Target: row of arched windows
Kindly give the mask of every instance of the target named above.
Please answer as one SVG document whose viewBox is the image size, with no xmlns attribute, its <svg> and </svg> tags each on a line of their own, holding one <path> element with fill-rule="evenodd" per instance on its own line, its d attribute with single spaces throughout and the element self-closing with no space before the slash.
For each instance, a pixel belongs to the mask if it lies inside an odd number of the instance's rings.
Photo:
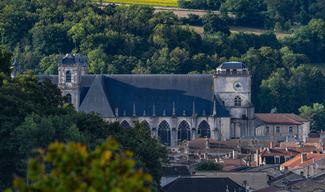
<svg viewBox="0 0 325 192">
<path fill-rule="evenodd" d="M 166 120 L 164 120 L 159 124 L 158 129 L 158 136 L 161 141 L 162 144 L 169 145 L 170 147 L 171 141 L 171 130 L 170 126 Z M 192 140 L 191 139 L 191 134 L 190 125 L 184 120 L 179 124 L 177 134 L 178 141 L 176 142 L 179 144 L 185 140 L 188 141 Z M 206 137 L 209 138 L 211 137 L 209 124 L 204 120 L 199 124 L 198 130 L 198 134 L 202 137 Z M 120 125 L 125 128 L 130 127 L 131 127 L 129 123 L 125 120 L 123 121 L 122 121 Z M 144 127 L 150 130 L 150 126 L 145 120 L 141 123 L 144 123 Z"/>
</svg>

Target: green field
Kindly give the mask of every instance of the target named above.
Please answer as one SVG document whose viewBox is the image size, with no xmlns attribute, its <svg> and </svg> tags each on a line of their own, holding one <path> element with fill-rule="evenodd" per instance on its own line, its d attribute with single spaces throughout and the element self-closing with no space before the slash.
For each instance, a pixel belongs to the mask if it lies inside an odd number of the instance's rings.
<svg viewBox="0 0 325 192">
<path fill-rule="evenodd" d="M 124 4 L 135 4 L 150 5 L 154 6 L 171 7 L 178 7 L 177 0 L 102 0 L 103 3 L 107 3 Z"/>
<path fill-rule="evenodd" d="M 242 27 L 230 26 L 230 32 L 233 33 L 243 32 L 246 33 L 253 33 L 259 35 L 270 30 L 258 29 L 254 28 Z M 195 32 L 199 33 L 202 37 L 203 35 L 203 27 L 194 26 L 190 26 L 190 28 L 193 28 Z M 277 38 L 281 39 L 281 38 L 292 35 L 288 33 L 276 32 L 274 32 Z"/>
</svg>

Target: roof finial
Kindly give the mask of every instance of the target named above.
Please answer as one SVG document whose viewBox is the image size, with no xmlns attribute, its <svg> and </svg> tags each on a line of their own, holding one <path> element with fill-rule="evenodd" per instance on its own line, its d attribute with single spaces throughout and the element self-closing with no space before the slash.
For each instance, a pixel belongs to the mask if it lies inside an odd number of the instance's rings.
<svg viewBox="0 0 325 192">
<path fill-rule="evenodd" d="M 213 116 L 216 116 L 216 99 L 214 99 L 213 106 Z"/>
<path fill-rule="evenodd" d="M 175 116 L 175 102 L 173 102 L 173 110 L 172 115 Z"/>
<path fill-rule="evenodd" d="M 191 115 L 195 116 L 195 102 L 193 100 L 193 114 Z"/>
<path fill-rule="evenodd" d="M 155 103 L 153 103 L 153 116 L 156 116 L 155 109 Z"/>
<path fill-rule="evenodd" d="M 115 116 L 118 117 L 119 116 L 118 111 L 119 111 L 117 106 L 115 109 Z"/>
</svg>

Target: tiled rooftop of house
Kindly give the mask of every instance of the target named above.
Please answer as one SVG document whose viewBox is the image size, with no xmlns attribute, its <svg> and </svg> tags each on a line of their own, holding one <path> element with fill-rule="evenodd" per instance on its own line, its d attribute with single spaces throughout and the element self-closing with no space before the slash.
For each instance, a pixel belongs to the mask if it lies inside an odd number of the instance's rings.
<svg viewBox="0 0 325 192">
<path fill-rule="evenodd" d="M 313 161 L 317 162 L 319 160 L 325 158 L 325 154 L 314 154 L 306 153 L 308 154 L 304 154 L 298 155 L 290 160 L 280 165 L 282 167 L 288 167 L 289 170 L 305 167 L 313 163 Z M 301 159 L 303 155 L 306 155 L 306 158 L 302 163 Z"/>
<path fill-rule="evenodd" d="M 309 121 L 305 119 L 298 116 L 294 114 L 255 114 L 260 120 L 268 124 L 294 124 L 299 125 L 303 123 Z"/>
<path fill-rule="evenodd" d="M 267 148 L 269 149 L 265 149 L 261 152 L 261 156 L 296 156 L 300 154 L 299 152 L 291 149 L 281 149 Z"/>
<path fill-rule="evenodd" d="M 211 153 L 226 153 L 231 152 L 234 150 L 239 150 L 238 145 L 238 141 L 221 141 L 210 138 L 198 138 L 194 140 L 189 142 L 188 146 L 190 151 L 192 152 Z M 207 147 L 206 145 L 208 140 L 209 146 Z"/>
</svg>

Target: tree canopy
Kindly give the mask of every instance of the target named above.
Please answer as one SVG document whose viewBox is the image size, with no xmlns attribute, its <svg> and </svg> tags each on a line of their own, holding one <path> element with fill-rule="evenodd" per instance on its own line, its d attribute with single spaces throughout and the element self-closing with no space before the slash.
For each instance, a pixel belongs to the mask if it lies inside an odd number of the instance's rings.
<svg viewBox="0 0 325 192">
<path fill-rule="evenodd" d="M 142 169 L 135 169 L 135 161 L 131 159 L 133 152 L 127 151 L 121 153 L 118 149 L 118 143 L 112 139 L 107 140 L 109 141 L 100 145 L 92 152 L 88 153 L 87 148 L 84 144 L 71 142 L 66 144 L 57 142 L 51 144 L 45 149 L 39 149 L 40 156 L 29 160 L 28 165 L 28 179 L 31 183 L 27 182 L 22 178 L 15 178 L 14 183 L 14 188 L 22 192 L 39 191 L 127 191 L 150 191 L 149 187 L 145 187 L 145 182 L 153 180 L 151 175 L 143 173 Z M 46 166 L 52 166 L 50 173 L 46 173 Z M 8 192 L 12 190 L 5 190 Z"/>
</svg>

